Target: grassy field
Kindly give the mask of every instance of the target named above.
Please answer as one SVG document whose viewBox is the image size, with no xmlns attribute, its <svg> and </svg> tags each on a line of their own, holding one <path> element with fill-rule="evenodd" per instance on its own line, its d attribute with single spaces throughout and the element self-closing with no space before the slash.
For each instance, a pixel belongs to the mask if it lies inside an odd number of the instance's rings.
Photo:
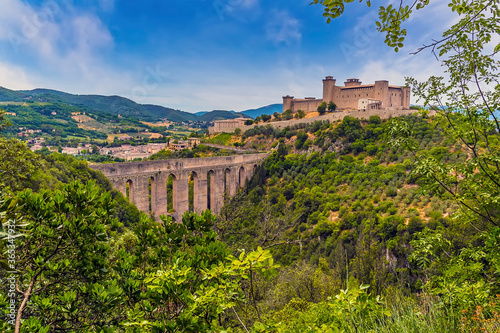
<svg viewBox="0 0 500 333">
<path fill-rule="evenodd" d="M 223 145 L 231 145 L 234 140 L 235 135 L 231 133 L 220 133 L 220 134 L 213 136 L 206 140 L 206 142 L 211 143 Z"/>
</svg>

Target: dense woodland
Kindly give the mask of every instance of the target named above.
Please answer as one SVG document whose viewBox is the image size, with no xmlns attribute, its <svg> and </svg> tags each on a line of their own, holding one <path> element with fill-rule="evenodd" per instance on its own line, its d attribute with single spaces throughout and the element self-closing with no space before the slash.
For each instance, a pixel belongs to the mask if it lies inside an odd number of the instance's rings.
<svg viewBox="0 0 500 333">
<path fill-rule="evenodd" d="M 2 332 L 445 332 L 500 332 L 500 118 L 500 79 L 496 55 L 500 46 L 489 47 L 493 37 L 500 35 L 498 0 L 453 1 L 448 7 L 460 17 L 441 39 L 419 50 L 430 48 L 440 57 L 449 77 L 433 77 L 423 82 L 407 79 L 415 96 L 425 104 L 419 115 L 386 120 L 345 118 L 340 122 L 306 124 L 280 130 L 265 125 L 237 135 L 247 142 L 274 149 L 244 188 L 233 198 L 227 198 L 221 215 L 186 213 L 179 224 L 164 216 L 158 222 L 139 212 L 100 174 L 89 169 L 86 162 L 58 154 L 33 154 L 22 141 L 0 137 L 0 278 L 0 307 L 3 317 L 0 326 Z M 402 0 L 399 6 L 380 7 L 378 29 L 386 34 L 386 44 L 398 52 L 407 35 L 401 24 L 414 12 L 429 6 L 429 1 L 410 1 L 411 8 Z M 350 1 L 313 0 L 324 8 L 327 22 L 341 15 Z M 0 133 L 5 133 L 4 112 L 0 112 Z M 431 118 L 426 108 L 436 112 Z"/>
<path fill-rule="evenodd" d="M 271 332 L 404 331 L 416 327 L 424 331 L 467 331 L 477 328 L 496 329 L 498 324 L 496 294 L 500 293 L 496 279 L 499 256 L 495 247 L 500 233 L 486 235 L 479 229 L 451 217 L 458 207 L 454 201 L 431 189 L 426 191 L 426 179 L 417 174 L 409 152 L 389 145 L 386 135 L 391 122 L 375 117 L 365 120 L 348 117 L 334 124 L 318 123 L 266 133 L 249 132 L 242 135 L 274 142 L 275 150 L 245 187 L 225 205 L 221 216 L 186 214 L 180 224 L 165 218 L 157 222 L 140 213 L 99 173 L 89 169 L 86 162 L 61 154 L 37 155 L 16 139 L 1 139 L 2 201 L 1 205 L 3 261 L 2 279 L 9 277 L 9 265 L 14 265 L 18 290 L 15 294 L 16 318 L 22 318 L 21 332 L 83 332 L 238 331 Z M 404 120 L 411 126 L 422 150 L 443 163 L 463 163 L 466 157 L 458 145 L 447 138 L 435 118 L 412 116 Z M 7 317 L 11 300 L 8 283 L 2 285 L 0 302 Z M 15 326 L 5 320 L 1 331 L 13 332 Z M 9 227 L 15 224 L 16 239 L 8 238 Z M 16 261 L 8 262 L 13 249 Z"/>
</svg>

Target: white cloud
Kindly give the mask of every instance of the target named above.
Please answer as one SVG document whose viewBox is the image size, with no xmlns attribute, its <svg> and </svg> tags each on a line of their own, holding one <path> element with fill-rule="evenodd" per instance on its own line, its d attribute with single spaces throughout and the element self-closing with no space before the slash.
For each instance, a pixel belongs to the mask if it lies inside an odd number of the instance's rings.
<svg viewBox="0 0 500 333">
<path fill-rule="evenodd" d="M 259 5 L 259 0 L 239 0 L 241 4 L 242 7 L 246 9 L 250 9 L 254 8 Z"/>
<path fill-rule="evenodd" d="M 99 4 L 101 9 L 108 12 L 112 11 L 114 8 L 114 0 L 99 0 Z"/>
<path fill-rule="evenodd" d="M 20 67 L 0 62 L 0 77 L 2 78 L 0 82 L 0 86 L 4 86 L 5 88 L 18 90 L 27 89 L 31 89 L 36 87 L 30 79 L 24 69 Z"/>
<path fill-rule="evenodd" d="M 300 21 L 297 19 L 291 16 L 289 12 L 285 10 L 274 10 L 268 19 L 268 22 L 266 26 L 266 30 L 267 38 L 277 44 L 282 43 L 289 44 L 292 42 L 300 41 L 302 37 L 300 30 Z"/>
<path fill-rule="evenodd" d="M 29 72 L 31 86 L 37 84 L 42 87 L 50 85 L 56 89 L 86 92 L 90 91 L 101 92 L 110 91 L 109 87 L 132 82 L 123 73 L 113 71 L 103 58 L 102 54 L 113 48 L 113 39 L 110 33 L 98 17 L 91 13 L 76 11 L 68 2 L 51 0 L 46 2 L 40 7 L 31 6 L 19 0 L 2 0 L 7 2 L 0 13 L 0 42 L 4 43 L 10 64 L 8 66 L 19 69 L 17 59 L 22 58 L 24 74 Z M 16 84 L 12 84 L 5 76 L 0 76 L 0 84 L 8 88 L 16 87 L 27 89 Z M 18 82 L 26 82 L 23 75 Z M 114 83 L 110 82 L 111 78 L 118 81 Z"/>
</svg>

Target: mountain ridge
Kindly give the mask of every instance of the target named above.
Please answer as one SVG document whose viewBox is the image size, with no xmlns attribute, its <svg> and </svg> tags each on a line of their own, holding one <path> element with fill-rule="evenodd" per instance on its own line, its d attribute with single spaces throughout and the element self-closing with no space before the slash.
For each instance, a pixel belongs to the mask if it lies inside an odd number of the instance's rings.
<svg viewBox="0 0 500 333">
<path fill-rule="evenodd" d="M 114 95 L 108 96 L 93 94 L 72 94 L 56 90 L 43 88 L 37 88 L 30 90 L 12 90 L 4 87 L 0 87 L 0 102 L 24 102 L 28 103 L 32 101 L 52 103 L 63 103 L 75 106 L 83 106 L 92 110 L 123 116 L 132 116 L 140 120 L 149 121 L 155 121 L 166 120 L 175 122 L 196 121 L 210 121 L 239 118 L 237 117 L 251 118 L 251 116 L 244 113 L 231 111 L 221 110 L 203 111 L 196 113 L 192 113 L 159 105 L 147 104 L 140 104 L 122 96 Z"/>
</svg>

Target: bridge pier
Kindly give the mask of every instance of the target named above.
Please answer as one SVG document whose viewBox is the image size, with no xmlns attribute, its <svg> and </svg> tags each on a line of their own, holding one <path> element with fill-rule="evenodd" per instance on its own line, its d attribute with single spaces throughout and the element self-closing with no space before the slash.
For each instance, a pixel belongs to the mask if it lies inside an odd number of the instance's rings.
<svg viewBox="0 0 500 333">
<path fill-rule="evenodd" d="M 224 179 L 225 169 L 221 169 L 223 170 L 218 170 L 214 172 L 213 180 L 211 177 L 211 191 L 213 195 L 211 198 L 211 212 L 217 215 L 219 214 L 224 203 Z M 212 189 L 213 186 L 213 191 Z"/>
<path fill-rule="evenodd" d="M 166 215 L 168 211 L 167 192 L 167 186 L 168 174 L 159 172 L 156 176 L 157 181 L 156 184 L 156 194 L 157 194 L 155 202 L 155 208 L 153 211 L 153 215 L 159 222 L 159 215 Z"/>
<path fill-rule="evenodd" d="M 149 214 L 149 177 L 145 176 L 135 177 L 135 182 L 133 179 L 133 184 L 134 190 L 133 188 L 134 195 L 133 199 L 134 203 L 139 210 Z"/>
<path fill-rule="evenodd" d="M 208 186 L 207 173 L 202 173 L 197 175 L 195 179 L 194 192 L 194 210 L 196 213 L 200 213 L 208 208 L 208 198 L 207 194 L 208 190 Z"/>
<path fill-rule="evenodd" d="M 127 189 L 126 191 L 127 180 L 121 179 L 115 179 L 110 181 L 113 187 L 121 193 L 122 193 L 124 197 L 127 197 Z"/>
<path fill-rule="evenodd" d="M 233 197 L 237 192 L 239 187 L 238 177 L 239 171 L 239 167 L 232 167 L 230 170 L 230 177 L 226 179 L 228 190 L 229 197 Z"/>
<path fill-rule="evenodd" d="M 180 221 L 184 213 L 189 210 L 189 174 L 183 173 L 179 173 L 174 180 L 173 196 L 174 200 L 174 204 L 173 206 L 175 211 L 174 215 L 175 221 Z"/>
</svg>

